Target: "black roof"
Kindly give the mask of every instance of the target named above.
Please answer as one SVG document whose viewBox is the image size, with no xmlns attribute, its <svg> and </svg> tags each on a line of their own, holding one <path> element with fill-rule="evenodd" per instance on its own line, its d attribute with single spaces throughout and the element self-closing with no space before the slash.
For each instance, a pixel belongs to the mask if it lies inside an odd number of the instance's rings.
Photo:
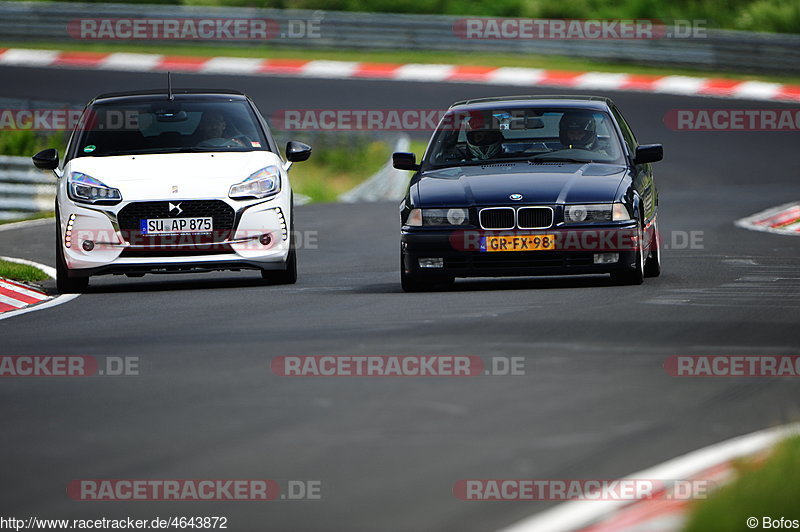
<svg viewBox="0 0 800 532">
<path fill-rule="evenodd" d="M 168 96 L 168 92 L 166 88 L 158 89 L 117 92 L 106 93 L 98 95 L 92 101 L 115 99 L 116 100 L 125 100 L 134 101 L 144 99 L 151 100 L 153 96 L 163 96 L 166 101 Z M 246 99 L 247 97 L 243 92 L 234 90 L 224 89 L 172 89 L 172 93 L 175 99 L 182 99 L 187 96 L 206 96 L 212 98 L 216 97 L 240 99 Z"/>
<path fill-rule="evenodd" d="M 587 109 L 604 109 L 609 105 L 613 104 L 612 100 L 606 97 L 585 95 L 521 95 L 519 96 L 510 96 L 483 98 L 464 100 L 453 103 L 450 107 L 451 109 L 456 107 L 476 110 L 493 108 L 498 103 L 502 103 L 504 107 L 527 107 L 534 103 L 538 106 L 546 106 L 571 107 Z"/>
</svg>

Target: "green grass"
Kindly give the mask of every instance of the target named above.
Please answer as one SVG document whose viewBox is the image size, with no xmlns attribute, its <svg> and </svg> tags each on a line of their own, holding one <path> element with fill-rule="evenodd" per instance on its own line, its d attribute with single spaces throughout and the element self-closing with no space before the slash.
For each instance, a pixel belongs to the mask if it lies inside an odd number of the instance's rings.
<svg viewBox="0 0 800 532">
<path fill-rule="evenodd" d="M 39 282 L 48 279 L 50 277 L 37 268 L 31 266 L 0 260 L 0 277 L 3 278 L 23 282 Z"/>
<path fill-rule="evenodd" d="M 310 160 L 294 164 L 290 173 L 293 191 L 309 196 L 316 202 L 333 202 L 337 200 L 338 195 L 349 190 L 372 175 L 391 159 L 391 147 L 388 143 L 376 140 L 342 137 L 344 141 L 333 141 L 333 144 L 315 146 L 313 141 L 309 141 L 312 146 L 312 155 Z"/>
<path fill-rule="evenodd" d="M 23 216 L 17 219 L 11 220 L 0 220 L 0 225 L 11 223 L 16 223 L 16 222 L 48 218 L 54 218 L 54 211 L 46 211 L 43 212 L 32 214 L 28 216 Z"/>
<path fill-rule="evenodd" d="M 699 502 L 693 509 L 683 532 L 729 532 L 749 530 L 745 521 L 751 516 L 759 519 L 758 531 L 762 529 L 761 516 L 768 516 L 774 518 L 800 519 L 800 437 L 794 437 L 780 444 L 762 465 L 750 459 L 737 464 L 738 474 L 735 481 L 712 494 L 707 500 Z"/>
<path fill-rule="evenodd" d="M 662 66 L 645 66 L 626 63 L 602 62 L 576 58 L 546 55 L 524 54 L 465 53 L 441 51 L 384 50 L 295 49 L 283 47 L 257 46 L 240 47 L 207 45 L 194 43 L 165 45 L 161 44 L 91 43 L 4 42 L 0 42 L 0 48 L 12 47 L 61 50 L 66 51 L 153 53 L 204 57 L 221 56 L 260 58 L 268 59 L 331 60 L 394 63 L 439 63 L 478 66 L 509 67 L 523 67 L 573 71 L 621 72 L 630 74 L 661 75 L 711 76 L 739 80 L 756 80 L 783 83 L 800 84 L 800 76 L 757 75 L 720 71 Z M 180 73 L 176 81 L 180 84 Z"/>
</svg>

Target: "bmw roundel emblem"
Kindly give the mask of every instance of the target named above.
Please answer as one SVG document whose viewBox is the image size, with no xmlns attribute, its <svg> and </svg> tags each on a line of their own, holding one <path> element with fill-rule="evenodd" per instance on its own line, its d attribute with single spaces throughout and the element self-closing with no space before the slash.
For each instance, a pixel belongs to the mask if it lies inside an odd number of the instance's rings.
<svg viewBox="0 0 800 532">
<path fill-rule="evenodd" d="M 509 196 L 509 199 L 513 201 L 518 201 L 523 199 L 523 195 L 518 193 L 514 193 Z"/>
</svg>

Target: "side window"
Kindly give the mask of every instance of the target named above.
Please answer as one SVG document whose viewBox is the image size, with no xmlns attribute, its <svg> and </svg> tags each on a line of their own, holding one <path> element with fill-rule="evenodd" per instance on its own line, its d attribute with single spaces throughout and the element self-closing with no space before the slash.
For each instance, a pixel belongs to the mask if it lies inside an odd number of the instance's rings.
<svg viewBox="0 0 800 532">
<path fill-rule="evenodd" d="M 634 135 L 628 124 L 622 115 L 616 107 L 611 108 L 613 114 L 621 129 L 624 140 L 628 147 L 630 153 L 633 155 L 638 144 Z"/>
</svg>

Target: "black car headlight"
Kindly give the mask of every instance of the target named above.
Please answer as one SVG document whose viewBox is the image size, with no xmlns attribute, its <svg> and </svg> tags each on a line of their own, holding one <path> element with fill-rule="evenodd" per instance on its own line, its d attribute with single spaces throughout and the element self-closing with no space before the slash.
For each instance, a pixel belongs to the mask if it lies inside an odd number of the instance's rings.
<svg viewBox="0 0 800 532">
<path fill-rule="evenodd" d="M 621 203 L 614 203 L 612 204 L 593 204 L 565 205 L 564 218 L 565 223 L 586 223 L 616 221 L 624 221 L 632 219 L 625 205 Z"/>
<path fill-rule="evenodd" d="M 106 205 L 113 205 L 119 203 L 122 199 L 121 193 L 118 189 L 110 187 L 95 178 L 79 172 L 72 172 L 68 178 L 68 195 L 70 199 L 77 202 Z"/>
<path fill-rule="evenodd" d="M 469 211 L 465 208 L 450 208 L 448 209 L 411 209 L 405 225 L 414 226 L 461 226 L 469 224 Z"/>
</svg>

